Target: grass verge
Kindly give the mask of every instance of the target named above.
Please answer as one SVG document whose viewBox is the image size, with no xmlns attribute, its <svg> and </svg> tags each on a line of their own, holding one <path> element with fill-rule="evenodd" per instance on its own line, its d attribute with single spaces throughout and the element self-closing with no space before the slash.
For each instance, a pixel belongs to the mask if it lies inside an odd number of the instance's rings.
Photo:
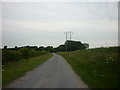
<svg viewBox="0 0 120 90">
<path fill-rule="evenodd" d="M 50 54 L 46 54 L 38 56 L 33 58 L 27 59 L 16 61 L 10 62 L 1 68 L 3 69 L 2 76 L 2 86 L 4 86 L 11 82 L 12 81 L 26 74 L 26 72 L 30 71 L 31 70 L 37 66 L 41 64 L 47 60 L 51 57 L 52 57 L 52 56 L 51 52 Z"/>
<path fill-rule="evenodd" d="M 90 88 L 117 88 L 119 87 L 118 83 L 119 79 L 119 75 L 118 75 L 120 67 L 119 68 L 118 61 L 119 63 L 118 58 L 118 47 L 113 47 L 109 48 L 101 48 L 85 50 L 82 50 L 70 52 L 63 52 L 57 53 L 63 56 L 72 67 L 77 74 L 87 83 Z"/>
</svg>

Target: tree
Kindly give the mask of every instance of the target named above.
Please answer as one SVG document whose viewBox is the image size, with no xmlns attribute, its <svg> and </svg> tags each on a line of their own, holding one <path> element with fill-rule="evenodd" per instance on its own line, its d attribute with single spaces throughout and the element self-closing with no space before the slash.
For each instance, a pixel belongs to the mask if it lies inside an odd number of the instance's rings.
<svg viewBox="0 0 120 90">
<path fill-rule="evenodd" d="M 60 51 L 58 52 L 62 51 L 66 51 L 66 46 L 64 45 L 59 45 L 56 49 L 56 51 Z"/>
<path fill-rule="evenodd" d="M 47 46 L 45 49 L 46 51 L 53 52 L 55 51 L 53 47 L 54 46 Z"/>
<path fill-rule="evenodd" d="M 84 44 L 85 48 L 88 49 L 89 48 L 89 44 L 85 43 Z"/>
<path fill-rule="evenodd" d="M 85 49 L 89 47 L 89 44 L 85 43 L 84 44 L 79 41 L 77 41 L 67 40 L 63 45 L 59 45 L 56 49 L 56 51 L 60 52 L 61 51 L 66 51 L 67 48 L 67 51 L 73 51 L 78 50 Z"/>
<path fill-rule="evenodd" d="M 41 51 L 45 50 L 46 49 L 42 46 L 40 46 L 38 50 Z"/>
<path fill-rule="evenodd" d="M 7 46 L 4 46 L 4 49 L 7 49 Z"/>
<path fill-rule="evenodd" d="M 65 43 L 65 44 L 67 47 L 67 51 L 72 51 L 76 50 L 85 49 L 85 46 L 79 41 L 75 41 L 67 40 Z"/>
<path fill-rule="evenodd" d="M 15 46 L 15 50 L 19 49 L 17 48 L 19 47 Z"/>
</svg>

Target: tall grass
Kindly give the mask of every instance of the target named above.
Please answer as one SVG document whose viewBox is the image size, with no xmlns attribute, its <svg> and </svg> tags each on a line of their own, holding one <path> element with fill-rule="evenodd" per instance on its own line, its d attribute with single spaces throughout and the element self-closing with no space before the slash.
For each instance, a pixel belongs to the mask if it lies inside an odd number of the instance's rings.
<svg viewBox="0 0 120 90">
<path fill-rule="evenodd" d="M 87 83 L 90 88 L 118 88 L 119 86 L 119 82 L 118 84 L 119 79 L 119 75 L 118 75 L 120 67 L 119 68 L 118 62 L 119 64 L 118 53 L 118 47 L 112 47 L 108 48 L 100 48 L 85 50 L 81 50 L 70 52 L 64 52 L 58 53 L 63 56 L 72 67 L 75 71 L 83 80 L 84 81 Z"/>
</svg>

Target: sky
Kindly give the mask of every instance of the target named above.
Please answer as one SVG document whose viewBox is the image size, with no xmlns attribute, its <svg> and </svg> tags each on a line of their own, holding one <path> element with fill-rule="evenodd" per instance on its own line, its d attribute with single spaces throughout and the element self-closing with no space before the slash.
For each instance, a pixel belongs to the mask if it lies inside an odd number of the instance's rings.
<svg viewBox="0 0 120 90">
<path fill-rule="evenodd" d="M 73 32 L 72 36 L 72 40 L 75 40 L 80 41 L 83 43 L 88 43 L 90 47 L 90 48 L 112 46 L 117 46 L 118 44 L 118 3 L 116 2 L 2 2 L 2 16 L 0 16 L 0 20 L 2 20 L 2 46 L 3 48 L 6 44 L 8 47 L 21 46 L 29 45 L 42 46 L 52 46 L 56 47 L 65 42 L 65 37 L 64 32 L 69 32 L 69 31 Z"/>
</svg>

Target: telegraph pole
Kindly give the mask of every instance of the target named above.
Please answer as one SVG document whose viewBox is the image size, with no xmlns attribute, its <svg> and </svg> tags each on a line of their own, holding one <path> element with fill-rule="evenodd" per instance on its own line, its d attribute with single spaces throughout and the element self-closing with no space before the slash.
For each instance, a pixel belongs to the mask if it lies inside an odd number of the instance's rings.
<svg viewBox="0 0 120 90">
<path fill-rule="evenodd" d="M 68 47 L 67 43 L 68 37 L 68 33 L 70 36 L 70 46 L 69 44 L 70 48 L 69 46 L 71 52 L 71 39 L 73 32 L 66 32 L 64 33 L 66 36 L 66 44 L 65 42 L 66 47 L 66 51 L 68 51 Z"/>
<path fill-rule="evenodd" d="M 69 32 L 70 34 L 70 42 L 71 40 L 71 36 L 73 33 L 74 32 Z"/>
<path fill-rule="evenodd" d="M 73 33 L 74 32 L 69 32 L 70 36 L 70 52 L 71 50 L 71 36 Z"/>
<path fill-rule="evenodd" d="M 69 33 L 70 32 L 66 32 L 64 33 L 66 36 L 66 53 L 67 51 L 67 37 Z"/>
<path fill-rule="evenodd" d="M 63 33 L 66 35 L 66 42 L 67 40 L 68 32 Z"/>
</svg>

